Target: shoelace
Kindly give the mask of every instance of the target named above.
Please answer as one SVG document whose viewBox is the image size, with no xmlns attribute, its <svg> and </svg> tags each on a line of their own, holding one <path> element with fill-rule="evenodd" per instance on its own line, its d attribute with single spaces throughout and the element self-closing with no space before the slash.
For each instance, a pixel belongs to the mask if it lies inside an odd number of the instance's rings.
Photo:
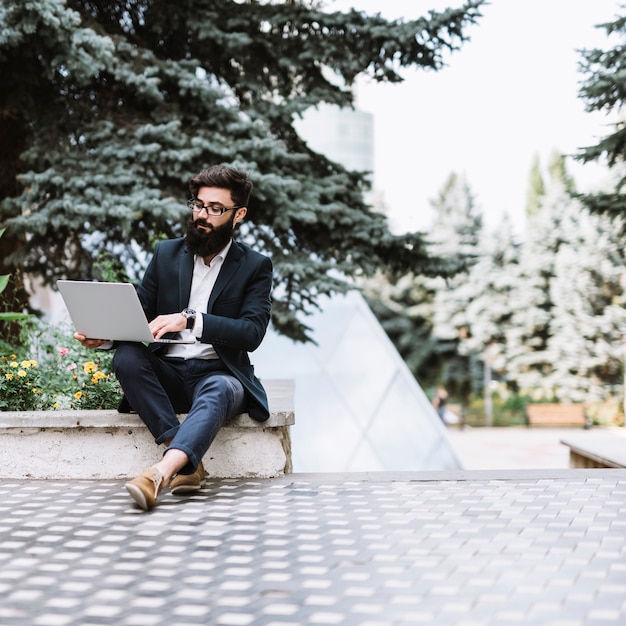
<svg viewBox="0 0 626 626">
<path fill-rule="evenodd" d="M 155 487 L 154 494 L 154 498 L 158 497 L 159 488 L 163 481 L 163 476 L 159 469 L 155 467 L 152 467 L 153 474 L 151 479 Z"/>
</svg>

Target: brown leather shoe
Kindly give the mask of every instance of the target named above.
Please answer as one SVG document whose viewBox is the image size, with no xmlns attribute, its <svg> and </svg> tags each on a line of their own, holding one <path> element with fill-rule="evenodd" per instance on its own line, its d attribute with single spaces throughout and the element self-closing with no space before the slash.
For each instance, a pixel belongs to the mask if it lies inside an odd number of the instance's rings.
<svg viewBox="0 0 626 626">
<path fill-rule="evenodd" d="M 160 471 L 156 467 L 151 467 L 143 472 L 139 476 L 125 484 L 125 488 L 141 509 L 148 510 L 154 506 L 158 496 L 163 487 L 163 477 Z"/>
<path fill-rule="evenodd" d="M 204 483 L 205 475 L 205 470 L 201 461 L 193 474 L 187 475 L 177 474 L 172 480 L 170 484 L 170 492 L 175 495 L 189 493 L 197 491 L 201 489 Z"/>
</svg>

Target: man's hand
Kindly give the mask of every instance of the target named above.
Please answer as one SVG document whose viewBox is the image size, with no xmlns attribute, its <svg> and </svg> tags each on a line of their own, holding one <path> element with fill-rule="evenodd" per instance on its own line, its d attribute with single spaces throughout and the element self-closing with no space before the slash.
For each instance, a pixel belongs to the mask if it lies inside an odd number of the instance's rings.
<svg viewBox="0 0 626 626">
<path fill-rule="evenodd" d="M 110 340 L 88 338 L 83 334 L 75 332 L 73 336 L 76 340 L 80 342 L 83 346 L 91 349 L 95 349 L 103 345 Z"/>
<path fill-rule="evenodd" d="M 149 324 L 150 329 L 155 339 L 160 339 L 165 334 L 171 332 L 179 332 L 186 329 L 187 319 L 180 313 L 173 313 L 175 314 L 161 315 L 152 320 Z"/>
</svg>

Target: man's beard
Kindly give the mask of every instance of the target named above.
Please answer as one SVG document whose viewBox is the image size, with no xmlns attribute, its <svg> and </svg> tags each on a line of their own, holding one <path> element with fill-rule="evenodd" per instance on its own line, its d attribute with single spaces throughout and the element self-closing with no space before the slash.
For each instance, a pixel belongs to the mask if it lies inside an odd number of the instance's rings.
<svg viewBox="0 0 626 626">
<path fill-rule="evenodd" d="M 186 245 L 189 250 L 196 255 L 203 257 L 210 257 L 215 255 L 226 246 L 232 237 L 234 230 L 233 219 L 218 227 L 214 227 L 210 223 L 199 218 L 198 220 L 191 219 L 188 224 L 185 240 Z M 198 228 L 198 224 L 207 225 L 212 228 L 207 231 Z"/>
</svg>

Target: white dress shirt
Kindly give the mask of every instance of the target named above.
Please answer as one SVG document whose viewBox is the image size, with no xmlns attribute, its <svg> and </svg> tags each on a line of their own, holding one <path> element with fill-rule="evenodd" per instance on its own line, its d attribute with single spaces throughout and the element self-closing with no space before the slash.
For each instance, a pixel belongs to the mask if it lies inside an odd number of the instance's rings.
<svg viewBox="0 0 626 626">
<path fill-rule="evenodd" d="M 206 313 L 209 299 L 225 258 L 232 244 L 232 239 L 211 261 L 209 265 L 205 264 L 203 257 L 194 254 L 194 266 L 188 308 L 194 309 L 197 313 L 193 329 L 180 331 L 181 337 L 194 336 L 198 339 L 202 338 L 203 326 L 203 318 L 202 313 Z M 174 357 L 186 359 L 213 359 L 218 358 L 212 344 L 197 342 L 190 344 L 169 344 L 166 348 L 168 357 Z"/>
</svg>

